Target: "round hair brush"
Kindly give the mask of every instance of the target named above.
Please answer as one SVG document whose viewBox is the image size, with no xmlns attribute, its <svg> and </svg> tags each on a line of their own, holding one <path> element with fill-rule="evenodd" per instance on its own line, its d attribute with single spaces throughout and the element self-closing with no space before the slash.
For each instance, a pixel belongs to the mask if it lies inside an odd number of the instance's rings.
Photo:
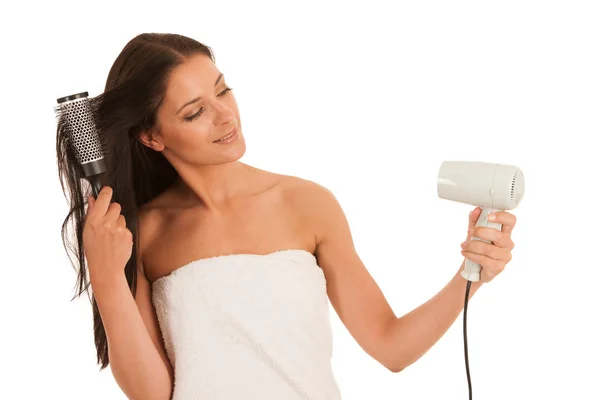
<svg viewBox="0 0 600 400">
<path fill-rule="evenodd" d="M 59 105 L 54 108 L 58 119 L 59 129 L 64 129 L 67 134 L 69 144 L 78 162 L 82 169 L 83 177 L 88 180 L 92 188 L 95 197 L 96 199 L 102 187 L 100 178 L 102 174 L 106 172 L 108 168 L 106 160 L 104 156 L 104 146 L 99 136 L 95 122 L 95 113 L 88 96 L 88 92 L 83 92 L 56 99 Z"/>
</svg>

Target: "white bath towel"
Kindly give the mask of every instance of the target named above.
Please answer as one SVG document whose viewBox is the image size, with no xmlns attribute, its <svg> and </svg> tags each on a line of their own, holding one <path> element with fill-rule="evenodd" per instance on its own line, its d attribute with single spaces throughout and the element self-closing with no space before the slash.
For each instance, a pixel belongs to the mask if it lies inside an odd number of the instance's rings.
<svg viewBox="0 0 600 400">
<path fill-rule="evenodd" d="M 175 373 L 173 400 L 292 400 L 299 399 L 322 400 L 339 400 L 341 396 L 331 368 L 332 339 L 325 277 L 314 256 L 306 250 L 280 250 L 266 255 L 234 254 L 197 260 L 179 268 L 154 282 L 152 298 L 158 317 L 166 349 Z"/>
</svg>

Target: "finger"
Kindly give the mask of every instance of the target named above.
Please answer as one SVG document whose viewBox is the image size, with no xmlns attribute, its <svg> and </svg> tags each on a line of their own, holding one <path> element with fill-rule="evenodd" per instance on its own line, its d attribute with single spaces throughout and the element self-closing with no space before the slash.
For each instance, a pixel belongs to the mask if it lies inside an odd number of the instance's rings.
<svg viewBox="0 0 600 400">
<path fill-rule="evenodd" d="M 476 227 L 472 233 L 472 237 L 484 240 L 489 242 L 493 245 L 511 250 L 514 248 L 514 244 L 509 233 L 502 232 L 494 228 L 486 227 Z"/>
<path fill-rule="evenodd" d="M 469 215 L 469 229 L 475 227 L 478 220 L 481 214 L 482 210 L 480 207 L 477 207 L 471 211 Z"/>
<path fill-rule="evenodd" d="M 504 270 L 506 262 L 497 260 L 478 254 L 462 250 L 461 254 L 466 258 L 480 265 L 484 269 L 486 273 L 490 278 L 494 277 Z"/>
<path fill-rule="evenodd" d="M 109 206 L 108 210 L 104 218 L 112 224 L 116 224 L 117 221 L 120 215 L 121 209 L 120 203 L 112 202 Z"/>
<path fill-rule="evenodd" d="M 126 226 L 126 222 L 125 218 L 121 213 L 117 219 L 117 223 L 116 221 L 117 226 L 125 228 Z"/>
<path fill-rule="evenodd" d="M 90 212 L 93 219 L 98 219 L 104 217 L 107 211 L 111 201 L 113 193 L 113 189 L 108 186 L 104 186 L 99 193 L 93 204 L 95 204 Z"/>
<path fill-rule="evenodd" d="M 95 200 L 91 194 L 87 199 L 88 201 L 88 206 L 84 216 L 84 220 L 87 222 L 89 219 L 90 214 L 94 204 L 94 200 Z"/>
<path fill-rule="evenodd" d="M 517 221 L 516 216 L 508 212 L 504 211 L 500 211 L 492 213 L 487 217 L 489 221 L 502 224 L 502 232 L 511 233 Z"/>
<path fill-rule="evenodd" d="M 499 247 L 512 249 L 514 247 L 514 243 L 513 243 L 509 233 L 502 232 L 494 228 L 480 226 L 473 229 L 471 233 L 471 238 L 476 238 L 486 240 Z"/>
<path fill-rule="evenodd" d="M 488 257 L 492 259 L 500 261 L 509 262 L 512 257 L 509 249 L 502 248 L 492 244 L 477 240 L 472 240 L 467 242 L 466 242 L 461 246 L 463 250 L 473 253 Z"/>
<path fill-rule="evenodd" d="M 481 215 L 482 209 L 479 207 L 474 208 L 469 214 L 469 220 L 468 229 L 472 229 L 475 228 L 480 215 Z M 472 236 L 468 234 L 466 240 L 470 240 Z"/>
</svg>

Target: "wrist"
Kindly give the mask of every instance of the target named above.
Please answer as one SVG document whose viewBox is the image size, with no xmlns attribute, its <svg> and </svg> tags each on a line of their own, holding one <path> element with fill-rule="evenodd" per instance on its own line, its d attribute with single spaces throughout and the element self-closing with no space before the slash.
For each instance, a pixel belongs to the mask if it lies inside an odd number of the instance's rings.
<svg viewBox="0 0 600 400">
<path fill-rule="evenodd" d="M 119 275 L 107 274 L 102 274 L 98 275 L 90 274 L 90 282 L 92 289 L 94 293 L 102 293 L 113 290 L 123 283 L 127 284 L 126 278 L 124 273 Z"/>
<path fill-rule="evenodd" d="M 456 273 L 453 279 L 454 281 L 459 283 L 460 287 L 465 288 L 468 281 L 468 280 L 464 278 L 461 274 L 464 268 L 464 262 Z M 471 281 L 470 296 L 471 296 L 482 286 L 484 282 L 480 280 L 478 281 Z"/>
</svg>

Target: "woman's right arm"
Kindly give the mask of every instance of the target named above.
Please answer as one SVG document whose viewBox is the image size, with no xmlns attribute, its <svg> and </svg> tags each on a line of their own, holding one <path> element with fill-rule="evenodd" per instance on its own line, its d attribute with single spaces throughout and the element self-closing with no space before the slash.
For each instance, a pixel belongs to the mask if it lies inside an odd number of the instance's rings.
<svg viewBox="0 0 600 400">
<path fill-rule="evenodd" d="M 130 400 L 170 400 L 173 386 L 173 371 L 166 354 L 155 310 L 151 300 L 151 286 L 144 273 L 142 255 L 145 245 L 140 242 L 137 260 L 137 291 L 134 299 L 123 270 L 132 253 L 132 234 L 126 227 L 126 221 L 120 213 L 121 208 L 118 203 L 111 203 L 112 191 L 111 187 L 103 187 L 96 200 L 90 196 L 83 236 L 86 257 L 88 262 L 90 281 L 107 337 L 109 364 L 116 382 Z M 142 221 L 144 219 L 140 213 L 140 238 L 145 237 Z"/>
<path fill-rule="evenodd" d="M 93 289 L 107 336 L 110 367 L 115 380 L 121 389 L 130 400 L 167 400 L 171 398 L 173 383 L 173 371 L 165 351 L 155 311 L 151 301 L 151 291 L 149 282 L 143 274 L 138 270 L 136 299 L 133 298 L 126 279 L 124 275 L 112 282 L 105 282 L 96 285 Z"/>
</svg>

